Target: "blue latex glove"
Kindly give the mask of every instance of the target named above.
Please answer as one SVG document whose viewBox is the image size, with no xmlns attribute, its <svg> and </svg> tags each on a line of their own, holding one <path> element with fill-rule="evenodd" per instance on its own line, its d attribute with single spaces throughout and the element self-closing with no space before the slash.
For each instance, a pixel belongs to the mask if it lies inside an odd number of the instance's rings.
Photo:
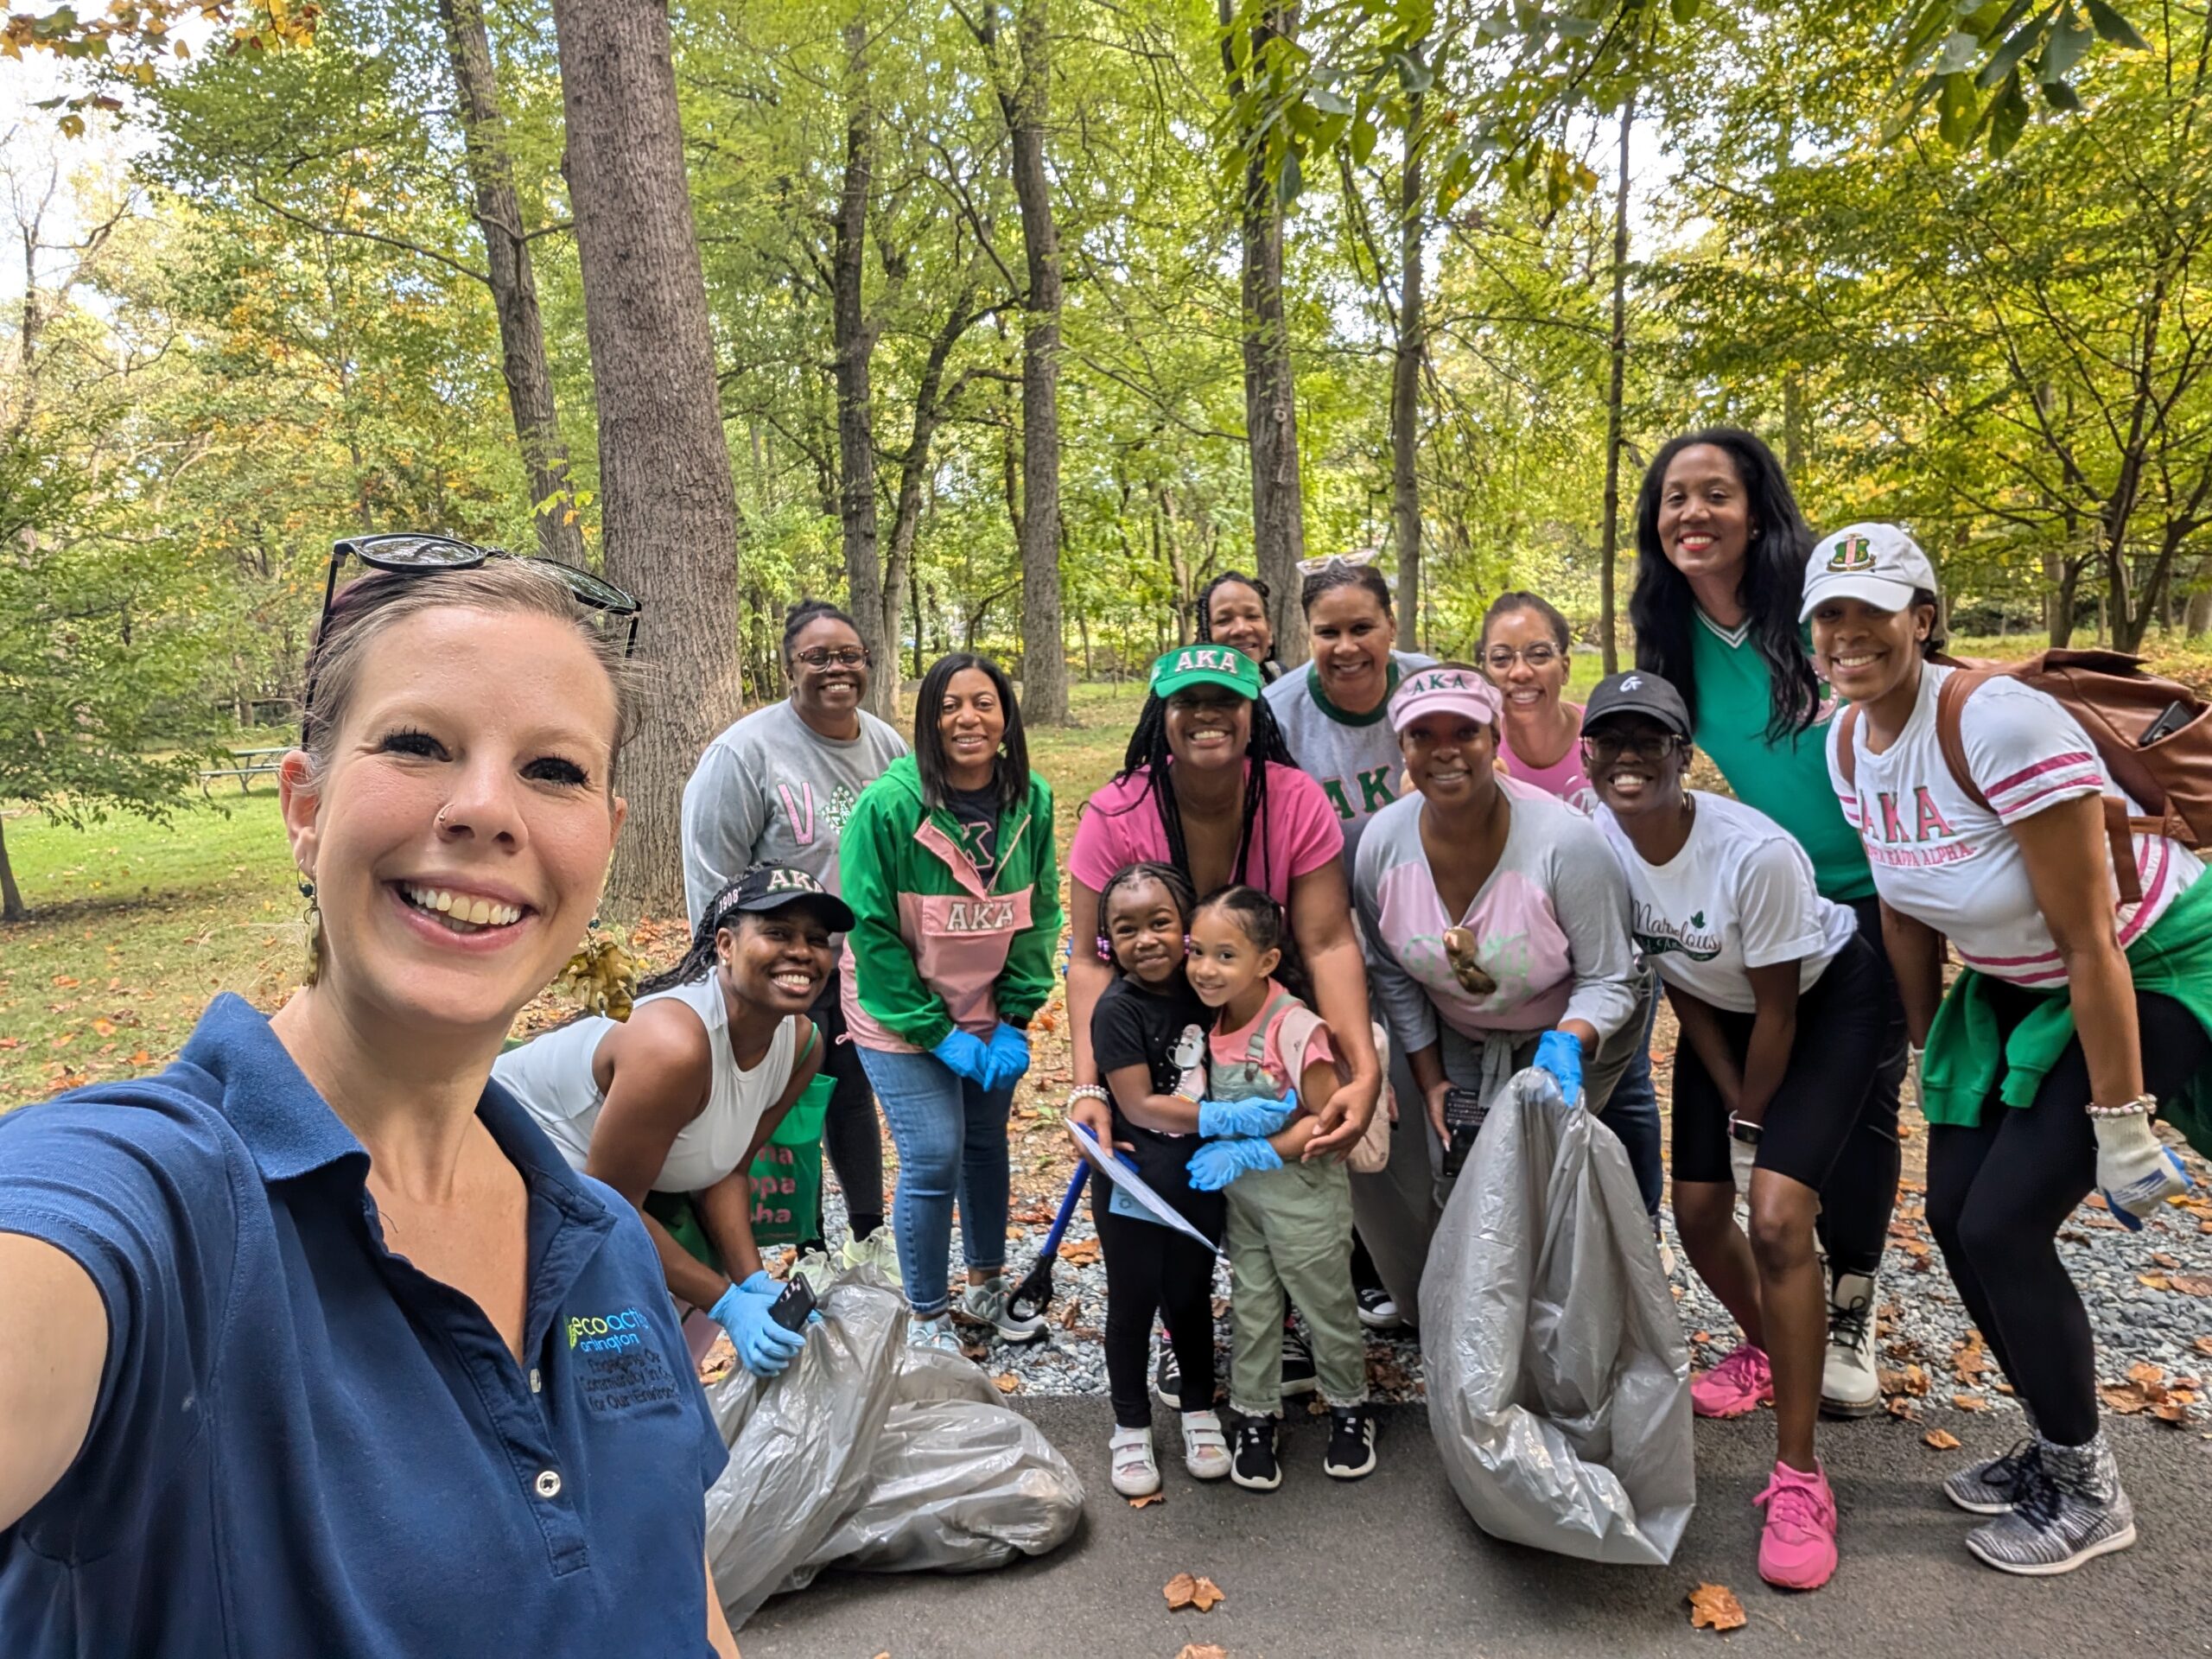
<svg viewBox="0 0 2212 1659">
<path fill-rule="evenodd" d="M 764 1377 L 781 1374 L 804 1345 L 804 1334 L 785 1330 L 770 1317 L 770 1311 L 785 1287 L 763 1270 L 727 1290 L 710 1311 L 710 1316 L 729 1334 L 739 1360 L 751 1374 Z"/>
<path fill-rule="evenodd" d="M 932 1049 L 931 1053 L 957 1075 L 988 1089 L 991 1087 L 991 1052 L 982 1040 L 969 1032 L 956 1027 Z"/>
<path fill-rule="evenodd" d="M 1290 1090 L 1281 1103 L 1257 1098 L 1231 1102 L 1200 1101 L 1198 1109 L 1198 1132 L 1207 1138 L 1270 1136 L 1284 1128 L 1299 1109 L 1296 1090 Z"/>
<path fill-rule="evenodd" d="M 1583 1081 L 1583 1050 L 1579 1038 L 1556 1029 L 1544 1033 L 1539 1041 L 1532 1064 L 1534 1068 L 1548 1074 L 1557 1083 L 1563 1101 L 1571 1107 L 1581 1098 Z"/>
<path fill-rule="evenodd" d="M 1025 1033 L 1002 1020 L 996 1027 L 987 1046 L 987 1075 L 982 1083 L 988 1090 L 1008 1087 L 1026 1074 L 1030 1064 L 1030 1049 Z"/>
<path fill-rule="evenodd" d="M 1196 1191 L 1219 1192 L 1243 1173 L 1263 1172 L 1281 1167 L 1281 1160 L 1268 1141 L 1255 1137 L 1210 1141 L 1192 1155 L 1188 1166 L 1190 1183 Z"/>
</svg>

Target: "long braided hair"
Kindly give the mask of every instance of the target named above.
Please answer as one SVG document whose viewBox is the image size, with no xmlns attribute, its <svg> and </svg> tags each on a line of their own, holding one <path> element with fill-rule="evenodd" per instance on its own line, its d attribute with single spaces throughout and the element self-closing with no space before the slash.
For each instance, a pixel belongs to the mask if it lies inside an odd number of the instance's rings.
<svg viewBox="0 0 2212 1659">
<path fill-rule="evenodd" d="M 641 980 L 634 995 L 639 998 L 700 981 L 713 972 L 719 963 L 715 944 L 720 930 L 736 925 L 733 918 L 747 914 L 730 908 L 745 878 L 765 866 L 756 861 L 715 894 L 702 909 L 686 954 L 672 968 Z"/>
<path fill-rule="evenodd" d="M 1189 871 L 1189 859 L 1179 804 L 1168 771 L 1172 756 L 1167 733 L 1166 701 L 1155 693 L 1149 695 L 1113 782 L 1122 785 L 1141 769 L 1147 770 L 1147 794 L 1162 820 L 1171 861 L 1179 870 Z M 1268 763 L 1294 767 L 1296 764 L 1265 697 L 1252 699 L 1243 804 L 1231 880 L 1245 883 L 1255 826 L 1266 804 Z M 1261 883 L 1264 886 L 1266 850 L 1262 844 Z"/>
</svg>

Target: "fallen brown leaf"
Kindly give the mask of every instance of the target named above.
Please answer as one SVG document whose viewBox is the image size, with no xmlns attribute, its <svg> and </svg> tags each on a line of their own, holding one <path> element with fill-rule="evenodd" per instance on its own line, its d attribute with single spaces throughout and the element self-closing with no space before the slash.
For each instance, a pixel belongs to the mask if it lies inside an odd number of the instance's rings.
<svg viewBox="0 0 2212 1659">
<path fill-rule="evenodd" d="M 2177 1397 L 2171 1397 L 2152 1407 L 2152 1414 L 2160 1421 L 2174 1426 L 2186 1426 L 2191 1420 L 2189 1403 Z"/>
<path fill-rule="evenodd" d="M 2172 1275 L 2170 1280 L 2170 1288 L 2183 1294 L 2201 1297 L 2212 1297 L 2212 1277 L 2199 1275 Z"/>
<path fill-rule="evenodd" d="M 1942 1429 L 1933 1429 L 1923 1437 L 1924 1444 L 1934 1449 L 1944 1451 L 1957 1449 L 1962 1444 L 1956 1437 Z"/>
<path fill-rule="evenodd" d="M 1710 1629 L 1720 1633 L 1739 1628 L 1747 1624 L 1747 1616 L 1736 1595 L 1727 1586 L 1701 1582 L 1688 1592 L 1687 1599 L 1691 1609 L 1690 1620 L 1693 1629 Z"/>
<path fill-rule="evenodd" d="M 2164 1383 L 2165 1376 L 2163 1368 L 2145 1361 L 2139 1361 L 2129 1368 L 2127 1374 L 2129 1381 L 2146 1388 Z"/>
<path fill-rule="evenodd" d="M 1228 1659 L 1227 1649 L 1214 1644 L 1188 1643 L 1179 1651 L 1176 1659 Z"/>
<path fill-rule="evenodd" d="M 143 1066 L 151 1064 L 152 1057 L 148 1050 L 142 1048 L 136 1051 L 130 1058 L 130 1062 L 133 1065 Z"/>
<path fill-rule="evenodd" d="M 1213 1607 L 1225 1599 L 1224 1593 L 1208 1578 L 1181 1573 L 1170 1580 L 1163 1591 L 1171 1611 L 1194 1605 L 1202 1613 L 1210 1612 Z"/>
<path fill-rule="evenodd" d="M 2154 1251 L 2152 1255 L 2152 1262 L 2158 1267 L 2168 1269 L 2178 1268 L 2182 1264 L 2176 1258 L 2164 1252 Z"/>
<path fill-rule="evenodd" d="M 1010 1371 L 994 1376 L 993 1382 L 1001 1393 L 1009 1395 L 1020 1390 L 1021 1385 L 1020 1378 Z"/>
<path fill-rule="evenodd" d="M 1100 1258 L 1100 1246 L 1096 1238 L 1065 1241 L 1058 1253 L 1058 1259 L 1072 1265 L 1081 1266 L 1096 1262 Z"/>
<path fill-rule="evenodd" d="M 2197 1351 L 2209 1356 L 2212 1356 L 2212 1335 L 2202 1335 L 2195 1339 L 2195 1345 Z"/>
<path fill-rule="evenodd" d="M 1953 1405 L 1960 1410 L 1980 1412 L 1988 1408 L 1988 1402 L 1980 1396 L 1961 1393 L 1955 1393 L 1951 1397 Z"/>
<path fill-rule="evenodd" d="M 1891 1416 L 1908 1421 L 1917 1421 L 1917 1411 L 1909 1399 L 1902 1397 L 1891 1397 L 1885 1402 L 1885 1408 Z"/>
<path fill-rule="evenodd" d="M 1139 1510 L 1164 1503 L 1164 1495 L 1158 1492 L 1128 1499 L 1128 1504 L 1133 1510 Z"/>
<path fill-rule="evenodd" d="M 2126 1385 L 2105 1385 L 2098 1389 L 2099 1395 L 2109 1408 L 2120 1414 L 2129 1415 L 2142 1412 L 2152 1403 L 2139 1387 L 2133 1383 Z"/>
<path fill-rule="evenodd" d="M 2166 1275 L 2161 1274 L 2137 1274 L 2139 1284 L 2154 1290 L 2165 1291 L 2172 1287 L 2170 1281 Z"/>
</svg>

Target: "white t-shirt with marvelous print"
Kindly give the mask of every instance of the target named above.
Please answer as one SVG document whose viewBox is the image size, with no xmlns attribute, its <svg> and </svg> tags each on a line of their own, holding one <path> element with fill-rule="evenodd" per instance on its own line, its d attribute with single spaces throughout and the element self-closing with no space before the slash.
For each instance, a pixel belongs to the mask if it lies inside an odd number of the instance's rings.
<svg viewBox="0 0 2212 1659">
<path fill-rule="evenodd" d="M 1801 846 L 1770 817 L 1732 798 L 1694 790 L 1694 814 L 1688 838 L 1673 859 L 1656 867 L 1643 860 L 1611 811 L 1600 806 L 1594 817 L 1625 872 L 1631 903 L 1631 933 L 1637 948 L 1668 984 L 1719 1008 L 1746 1013 L 1757 1010 L 1748 970 L 1798 960 L 1800 991 L 1809 990 L 1858 931 L 1853 912 L 1819 895 L 1810 860 Z"/>
<path fill-rule="evenodd" d="M 1956 781 L 1943 756 L 1937 729 L 1937 696 L 1952 669 L 1931 664 L 1923 669 L 1916 709 L 1896 741 L 1880 755 L 1869 751 L 1866 720 L 1853 721 L 1856 791 L 1846 785 L 1837 759 L 1840 718 L 1829 730 L 1828 769 L 1842 809 L 1865 843 L 1879 895 L 1891 908 L 1921 920 L 1949 938 L 1968 967 L 2032 988 L 2056 988 L 2066 982 L 2063 963 L 2033 893 L 2023 854 L 2008 827 L 2064 800 L 2104 792 L 2125 800 L 2079 723 L 2055 699 L 2018 681 L 1999 677 L 1982 683 L 1963 703 L 1961 724 L 1967 766 L 1991 808 L 1978 806 Z M 2120 943 L 2125 950 L 2204 871 L 2195 854 L 2160 836 L 2137 836 L 2133 845 L 2144 899 L 2122 906 L 2106 858 Z"/>
</svg>

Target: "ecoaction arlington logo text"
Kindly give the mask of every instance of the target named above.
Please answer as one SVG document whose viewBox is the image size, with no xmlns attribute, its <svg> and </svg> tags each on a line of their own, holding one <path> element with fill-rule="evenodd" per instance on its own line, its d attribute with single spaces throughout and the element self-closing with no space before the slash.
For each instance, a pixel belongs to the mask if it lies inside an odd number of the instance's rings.
<svg viewBox="0 0 2212 1659">
<path fill-rule="evenodd" d="M 633 1306 L 607 1315 L 570 1317 L 567 1322 L 569 1347 L 588 1353 L 609 1352 L 641 1347 L 643 1332 L 647 1328 L 644 1315 Z"/>
</svg>

